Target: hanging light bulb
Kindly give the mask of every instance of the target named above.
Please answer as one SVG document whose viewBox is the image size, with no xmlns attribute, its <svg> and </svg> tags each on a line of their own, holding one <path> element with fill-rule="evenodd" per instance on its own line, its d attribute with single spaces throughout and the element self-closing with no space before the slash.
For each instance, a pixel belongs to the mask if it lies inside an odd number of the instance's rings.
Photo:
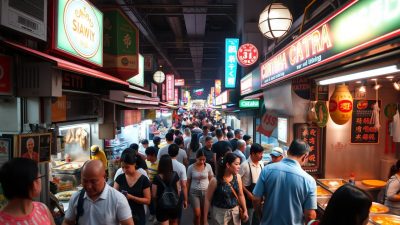
<svg viewBox="0 0 400 225">
<path fill-rule="evenodd" d="M 381 88 L 383 86 L 380 84 L 375 84 L 373 88 L 375 89 L 373 90 L 377 90 Z"/>
<path fill-rule="evenodd" d="M 364 93 L 366 93 L 366 87 L 367 86 L 363 85 L 359 87 L 359 92 Z"/>
<path fill-rule="evenodd" d="M 393 84 L 394 88 L 398 91 L 400 91 L 400 86 L 399 82 L 393 82 Z"/>
</svg>

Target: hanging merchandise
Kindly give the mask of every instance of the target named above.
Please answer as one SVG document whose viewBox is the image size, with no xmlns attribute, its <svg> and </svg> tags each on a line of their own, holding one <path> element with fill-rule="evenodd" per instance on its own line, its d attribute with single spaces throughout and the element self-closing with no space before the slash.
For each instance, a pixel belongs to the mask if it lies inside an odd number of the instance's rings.
<svg viewBox="0 0 400 225">
<path fill-rule="evenodd" d="M 314 101 L 310 101 L 309 104 L 309 108 L 307 114 L 307 123 L 311 124 L 317 122 L 318 120 L 318 119 L 315 109 L 315 103 Z"/>
<path fill-rule="evenodd" d="M 391 131 L 392 129 L 393 142 L 400 142 L 400 121 L 399 108 L 398 110 L 397 108 L 396 113 L 393 117 L 392 127 Z"/>
<path fill-rule="evenodd" d="M 328 119 L 328 109 L 325 101 L 318 101 L 315 105 L 315 109 L 317 117 L 317 119 L 316 124 L 320 127 L 325 127 L 327 123 Z"/>
<path fill-rule="evenodd" d="M 380 123 L 380 110 L 378 102 L 378 91 L 380 86 L 377 84 L 377 80 L 375 80 L 376 102 L 373 106 L 373 109 L 371 117 L 370 124 L 374 124 L 374 127 L 378 130 L 379 130 L 381 126 Z"/>
<path fill-rule="evenodd" d="M 384 113 L 387 119 L 385 133 L 385 154 L 388 154 L 389 152 L 389 147 L 391 147 L 392 154 L 393 153 L 395 152 L 395 144 L 393 140 L 390 136 L 393 135 L 393 131 L 392 127 L 394 123 L 393 122 L 393 118 L 397 111 L 397 105 L 394 103 L 390 103 L 386 105 L 384 109 Z"/>
<path fill-rule="evenodd" d="M 339 125 L 342 125 L 349 121 L 351 117 L 353 108 L 353 99 L 351 93 L 350 93 L 347 85 L 343 84 L 341 85 L 337 85 L 329 101 L 329 112 L 331 117 L 333 121 L 334 122 Z"/>
</svg>

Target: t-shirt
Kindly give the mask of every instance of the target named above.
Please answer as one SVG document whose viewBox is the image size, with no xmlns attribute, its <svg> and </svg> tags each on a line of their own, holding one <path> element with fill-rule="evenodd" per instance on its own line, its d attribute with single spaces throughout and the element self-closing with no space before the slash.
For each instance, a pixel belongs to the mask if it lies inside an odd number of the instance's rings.
<svg viewBox="0 0 400 225">
<path fill-rule="evenodd" d="M 154 178 L 153 184 L 157 186 L 157 193 L 156 195 L 158 200 L 162 195 L 162 194 L 164 191 L 164 187 L 162 184 L 163 181 L 159 174 L 157 174 Z M 172 181 L 164 181 L 164 183 L 167 187 L 168 186 L 171 184 L 174 190 L 178 193 L 179 193 L 177 189 L 177 182 L 179 181 L 179 177 L 177 173 L 175 172 L 173 172 L 172 179 Z"/>
<path fill-rule="evenodd" d="M 237 145 L 238 139 L 234 138 L 235 139 L 230 140 L 230 144 L 231 144 L 233 150 L 237 149 Z"/>
<path fill-rule="evenodd" d="M 167 144 L 165 145 L 161 148 L 159 149 L 157 157 L 157 160 L 160 160 L 161 156 L 164 155 L 168 155 L 168 148 L 170 144 Z"/>
<path fill-rule="evenodd" d="M 8 214 L 2 211 L 0 211 L 0 224 L 15 225 L 38 225 L 36 224 L 45 225 L 50 225 L 51 223 L 51 219 L 49 218 L 47 208 L 43 203 L 39 202 L 32 202 L 33 206 L 33 210 L 27 215 L 25 216 L 16 217 Z"/>
<path fill-rule="evenodd" d="M 201 149 L 204 151 L 206 159 L 206 163 L 211 163 L 209 164 L 213 163 L 213 153 L 211 149 L 207 149 L 207 147 L 205 146 Z"/>
<path fill-rule="evenodd" d="M 147 188 L 150 188 L 150 182 L 147 177 L 141 175 L 133 186 L 129 186 L 127 182 L 125 174 L 122 174 L 117 177 L 115 181 L 119 186 L 119 190 L 124 190 L 128 192 L 130 194 L 134 196 L 140 197 L 144 197 L 143 190 Z M 142 204 L 137 203 L 132 200 L 128 200 L 129 205 L 131 209 L 132 215 L 136 224 L 140 219 L 144 219 L 145 217 L 144 205 Z"/>
<path fill-rule="evenodd" d="M 188 180 L 187 179 L 186 169 L 184 165 L 176 160 L 177 159 L 172 159 L 173 172 L 174 170 L 178 175 L 180 179 L 180 180 L 184 181 Z"/>
<path fill-rule="evenodd" d="M 232 152 L 232 147 L 230 143 L 227 141 L 218 141 L 212 145 L 212 152 L 216 154 L 216 157 L 217 161 L 222 157 L 228 152 L 228 146 Z"/>
<path fill-rule="evenodd" d="M 400 210 L 400 202 L 396 202 L 388 200 L 387 198 L 390 196 L 392 196 L 398 194 L 400 191 L 400 177 L 399 177 L 395 174 L 389 179 L 386 186 L 385 201 L 385 205 L 395 210 Z"/>
<path fill-rule="evenodd" d="M 154 177 L 157 173 L 158 175 L 158 161 L 157 161 L 154 163 L 153 163 L 148 160 L 146 160 L 147 165 L 148 169 L 148 173 L 150 181 L 152 182 L 154 179 Z"/>
<path fill-rule="evenodd" d="M 118 176 L 124 173 L 122 169 L 123 168 L 119 168 L 116 172 L 114 176 L 114 182 Z M 146 171 L 141 168 L 138 168 L 137 171 L 148 178 L 149 178 Z"/>
<path fill-rule="evenodd" d="M 211 176 L 213 176 L 213 172 L 211 167 L 210 164 L 206 163 L 205 169 L 204 167 L 201 172 L 195 169 L 195 164 L 190 165 L 188 169 L 187 174 L 188 179 L 191 179 L 190 189 L 193 190 L 206 190 L 208 187 L 209 181 L 208 177 Z"/>
</svg>

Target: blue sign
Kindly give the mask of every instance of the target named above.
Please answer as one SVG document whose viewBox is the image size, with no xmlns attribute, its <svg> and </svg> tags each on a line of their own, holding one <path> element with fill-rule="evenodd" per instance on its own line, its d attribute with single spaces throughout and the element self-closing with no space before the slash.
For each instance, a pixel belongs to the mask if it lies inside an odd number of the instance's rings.
<svg viewBox="0 0 400 225">
<path fill-rule="evenodd" d="M 235 38 L 228 38 L 226 39 L 225 40 L 225 88 L 235 88 L 236 84 L 236 80 L 237 60 L 237 52 L 239 45 L 239 39 Z"/>
</svg>

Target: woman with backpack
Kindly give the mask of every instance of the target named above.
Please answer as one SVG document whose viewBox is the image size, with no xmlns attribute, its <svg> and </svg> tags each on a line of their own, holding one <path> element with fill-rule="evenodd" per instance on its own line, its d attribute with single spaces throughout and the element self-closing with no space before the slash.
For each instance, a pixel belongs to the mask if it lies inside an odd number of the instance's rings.
<svg viewBox="0 0 400 225">
<path fill-rule="evenodd" d="M 118 190 L 125 195 L 128 201 L 132 214 L 135 224 L 140 225 L 145 225 L 146 221 L 145 214 L 144 205 L 149 205 L 151 201 L 150 182 L 148 178 L 140 173 L 136 168 L 137 160 L 137 156 L 134 152 L 130 151 L 125 151 L 121 156 L 121 167 L 124 169 L 124 173 L 119 175 L 116 179 L 114 183 L 114 188 Z"/>
<path fill-rule="evenodd" d="M 158 222 L 162 225 L 178 225 L 178 223 L 180 208 L 178 191 L 178 187 L 179 177 L 177 173 L 173 171 L 172 160 L 169 155 L 162 155 L 159 161 L 158 170 L 158 174 L 154 178 L 152 185 L 152 196 L 156 211 L 156 218 Z"/>
<path fill-rule="evenodd" d="M 240 158 L 236 155 L 230 152 L 222 158 L 222 162 L 219 162 L 219 167 L 217 170 L 217 176 L 210 181 L 206 194 L 204 210 L 203 216 L 204 220 L 204 224 L 207 224 L 208 216 L 208 210 L 212 204 L 212 216 L 215 225 L 228 225 L 226 224 L 240 225 L 242 220 L 247 222 L 248 217 L 244 194 L 243 193 L 242 181 L 240 175 L 238 175 L 240 168 Z"/>
<path fill-rule="evenodd" d="M 194 212 L 194 224 L 197 225 L 204 224 L 202 218 L 203 213 L 204 205 L 205 194 L 210 180 L 212 179 L 214 175 L 210 164 L 206 163 L 206 156 L 204 151 L 205 150 L 201 149 L 196 152 L 196 163 L 190 165 L 187 172 L 188 180 L 188 184 L 189 200 Z"/>
<path fill-rule="evenodd" d="M 392 166 L 391 171 L 390 169 L 389 179 L 387 183 L 385 188 L 384 199 L 384 204 L 389 207 L 391 213 L 398 215 L 400 215 L 400 160 L 398 160 L 396 164 Z"/>
<path fill-rule="evenodd" d="M 189 159 L 189 165 L 190 165 L 196 162 L 196 154 L 197 150 L 198 150 L 203 147 L 202 146 L 199 142 L 199 140 L 198 133 L 192 133 L 192 135 L 191 140 L 189 145 L 187 154 Z"/>
</svg>

